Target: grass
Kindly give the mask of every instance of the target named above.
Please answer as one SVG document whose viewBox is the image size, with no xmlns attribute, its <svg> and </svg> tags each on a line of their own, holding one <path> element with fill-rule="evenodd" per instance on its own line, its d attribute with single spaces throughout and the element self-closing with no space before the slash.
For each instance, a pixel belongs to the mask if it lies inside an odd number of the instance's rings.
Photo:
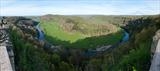
<svg viewBox="0 0 160 71">
<path fill-rule="evenodd" d="M 59 39 L 63 41 L 70 41 L 68 42 L 72 43 L 80 39 L 82 39 L 86 37 L 86 36 L 78 32 L 74 32 L 70 33 L 63 30 L 62 30 L 58 24 L 58 23 L 51 21 L 53 22 L 48 22 L 42 21 L 44 22 L 40 22 L 42 23 L 41 26 L 43 27 L 45 34 L 53 37 Z"/>
<path fill-rule="evenodd" d="M 114 25 L 110 24 L 99 24 L 92 23 L 88 24 L 87 22 L 89 21 L 85 20 L 82 20 L 82 21 L 79 19 L 73 19 L 70 21 L 76 21 L 76 23 L 72 23 L 73 25 L 77 24 L 76 26 L 77 28 L 70 31 L 67 31 L 61 27 L 63 27 L 68 26 L 67 23 L 62 22 L 62 21 L 66 21 L 67 19 L 62 17 L 63 19 L 64 20 L 57 19 L 59 20 L 51 19 L 49 20 L 41 19 L 41 24 L 40 24 L 45 33 L 46 37 L 46 39 L 56 45 L 61 45 L 65 47 L 82 48 L 95 48 L 99 46 L 106 45 L 111 45 L 117 43 L 122 38 L 123 34 L 122 30 L 118 27 Z M 82 29 L 76 29 L 78 28 L 84 28 Z M 65 24 L 65 26 L 62 26 L 63 23 L 63 25 Z M 61 22 L 59 22 L 57 21 L 61 21 Z M 78 24 L 77 22 L 78 20 Z"/>
<path fill-rule="evenodd" d="M 121 31 L 107 35 L 103 35 L 99 36 L 88 37 L 84 39 L 81 39 L 71 44 L 69 47 L 80 48 L 85 48 L 83 49 L 88 48 L 86 49 L 91 48 L 96 48 L 101 46 L 110 45 L 114 44 L 121 40 L 123 34 L 122 31 Z"/>
</svg>

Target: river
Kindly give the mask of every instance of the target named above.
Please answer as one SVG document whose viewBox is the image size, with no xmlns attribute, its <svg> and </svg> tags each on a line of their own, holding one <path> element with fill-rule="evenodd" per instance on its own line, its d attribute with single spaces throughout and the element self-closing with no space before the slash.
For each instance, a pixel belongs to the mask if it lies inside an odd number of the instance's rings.
<svg viewBox="0 0 160 71">
<path fill-rule="evenodd" d="M 83 56 L 90 56 L 88 57 L 93 56 L 94 56 L 99 52 L 104 52 L 108 50 L 108 49 L 112 49 L 125 42 L 129 40 L 129 34 L 126 29 L 124 29 L 122 28 L 124 32 L 124 34 L 121 40 L 120 41 L 120 42 L 115 43 L 117 44 L 105 46 L 105 49 L 104 46 L 96 49 L 88 49 L 86 52 L 85 50 L 83 54 L 85 55 Z M 35 27 L 38 33 L 38 34 L 37 38 L 42 41 L 45 39 L 43 31 L 41 29 L 39 24 L 37 24 L 36 27 Z"/>
<path fill-rule="evenodd" d="M 109 50 L 111 50 L 117 47 L 119 47 L 117 46 L 123 43 L 128 41 L 130 37 L 129 36 L 129 32 L 128 34 L 127 30 L 122 28 L 124 32 L 122 39 L 118 42 L 112 45 L 104 46 L 94 49 L 89 49 L 83 53 L 84 56 L 89 57 L 95 56 L 99 53 L 101 53 L 105 52 Z"/>
<path fill-rule="evenodd" d="M 122 39 L 122 42 L 125 42 L 129 40 L 129 33 L 128 32 L 124 30 L 124 35 Z"/>
<path fill-rule="evenodd" d="M 36 27 L 35 27 L 38 32 L 38 37 L 36 37 L 40 40 L 44 40 L 45 39 L 43 31 L 40 29 L 40 25 L 38 24 L 37 23 Z"/>
<path fill-rule="evenodd" d="M 36 28 L 36 29 L 38 32 L 38 37 L 36 37 L 40 40 L 44 40 L 45 38 L 44 39 L 44 34 L 40 27 L 39 23 L 38 23 L 35 28 Z M 125 31 L 124 32 L 123 38 L 122 38 L 120 43 L 121 43 L 125 42 L 129 40 L 129 34 L 126 30 L 126 29 L 121 28 Z"/>
</svg>

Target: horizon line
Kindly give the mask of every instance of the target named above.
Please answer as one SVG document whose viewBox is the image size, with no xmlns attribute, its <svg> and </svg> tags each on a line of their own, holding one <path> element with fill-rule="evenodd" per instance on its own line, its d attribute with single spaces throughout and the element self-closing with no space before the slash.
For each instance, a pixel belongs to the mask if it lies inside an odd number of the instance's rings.
<svg viewBox="0 0 160 71">
<path fill-rule="evenodd" d="M 1 16 L 39 16 L 52 15 L 68 15 L 75 16 L 73 15 L 77 16 L 75 15 L 79 16 L 77 15 L 83 15 L 81 16 L 85 15 L 83 16 L 87 15 L 85 16 L 90 15 L 96 15 L 109 16 L 145 16 L 149 15 L 147 16 L 154 15 L 160 15 L 160 13 L 158 14 L 50 14 L 36 15 L 0 15 Z"/>
</svg>

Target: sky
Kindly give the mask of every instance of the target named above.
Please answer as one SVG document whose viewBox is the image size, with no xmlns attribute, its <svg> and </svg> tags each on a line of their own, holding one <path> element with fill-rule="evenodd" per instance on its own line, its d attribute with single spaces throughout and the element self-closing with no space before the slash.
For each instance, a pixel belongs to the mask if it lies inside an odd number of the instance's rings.
<svg viewBox="0 0 160 71">
<path fill-rule="evenodd" d="M 160 14 L 160 0 L 0 0 L 0 16 L 36 16 L 48 14 L 65 15 L 149 15 Z"/>
</svg>

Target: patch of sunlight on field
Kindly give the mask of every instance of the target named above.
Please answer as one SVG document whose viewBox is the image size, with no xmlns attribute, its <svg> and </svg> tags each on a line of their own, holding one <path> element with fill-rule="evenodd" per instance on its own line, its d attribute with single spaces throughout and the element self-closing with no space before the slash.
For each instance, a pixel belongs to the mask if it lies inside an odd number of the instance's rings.
<svg viewBox="0 0 160 71">
<path fill-rule="evenodd" d="M 53 22 L 43 22 L 45 21 L 41 22 L 42 23 L 41 26 L 44 30 L 45 34 L 53 37 L 59 39 L 63 41 L 68 41 L 72 43 L 80 39 L 85 39 L 83 38 L 88 37 L 78 32 L 72 32 L 74 33 L 67 32 L 61 29 L 59 25 L 57 24 L 59 23 Z"/>
</svg>

